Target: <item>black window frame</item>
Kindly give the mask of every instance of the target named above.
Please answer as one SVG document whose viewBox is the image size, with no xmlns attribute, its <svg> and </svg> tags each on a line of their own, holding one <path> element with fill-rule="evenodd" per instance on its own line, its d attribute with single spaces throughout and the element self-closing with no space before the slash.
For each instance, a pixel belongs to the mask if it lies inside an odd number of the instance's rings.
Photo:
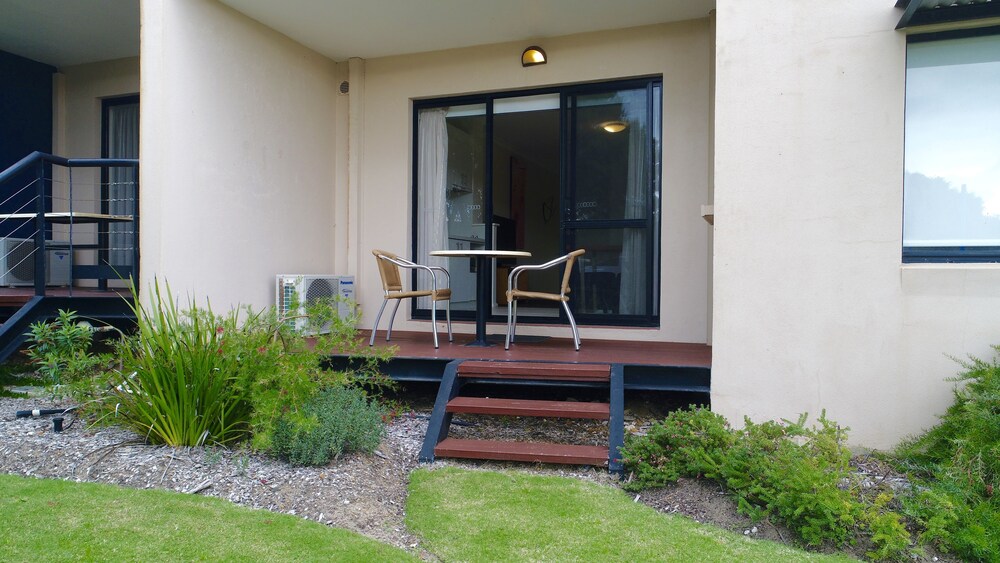
<svg viewBox="0 0 1000 563">
<path fill-rule="evenodd" d="M 902 263 L 1000 263 L 1000 246 L 908 246 L 902 244 Z M 1000 26 L 982 27 L 923 33 L 912 33 L 906 36 L 908 50 L 909 44 L 942 41 L 974 37 L 997 36 L 1000 40 Z M 906 194 L 904 182 L 903 198 L 905 203 Z"/>
<path fill-rule="evenodd" d="M 439 107 L 484 104 L 486 108 L 486 154 L 492 154 L 493 119 L 493 104 L 496 100 L 546 94 L 560 94 L 560 135 L 566 135 L 570 125 L 568 117 L 567 97 L 602 92 L 612 89 L 633 89 L 658 87 L 661 107 L 664 93 L 662 75 L 645 75 L 618 79 L 515 90 L 508 90 L 467 95 L 440 97 L 412 100 L 411 109 L 412 120 L 411 127 L 412 150 L 411 181 L 411 256 L 416 256 L 418 249 L 418 166 L 419 158 L 418 127 L 420 110 Z M 649 295 L 652 313 L 648 315 L 598 315 L 573 312 L 578 324 L 608 326 L 653 328 L 660 327 L 660 307 L 662 303 L 660 288 L 662 257 L 662 247 L 659 243 L 662 235 L 662 205 L 663 199 L 662 160 L 651 159 L 649 163 L 660 162 L 651 171 L 653 184 L 650 195 L 649 217 L 644 221 L 654 223 L 650 228 L 651 243 L 648 250 L 650 271 Z M 568 196 L 568 170 L 573 169 L 568 140 L 560 139 L 560 160 L 559 199 L 561 208 Z M 413 319 L 427 320 L 431 318 L 430 309 L 418 309 L 416 300 L 410 300 L 410 314 Z M 493 158 L 485 158 L 485 171 L 488 193 L 492 194 Z M 520 316 L 517 322 L 544 324 L 553 322 L 551 317 Z M 451 310 L 453 319 L 473 320 L 476 312 Z M 651 152 L 658 150 L 662 152 L 663 116 L 657 111 L 661 144 L 649 148 Z M 484 199 L 484 216 L 491 217 L 493 213 L 491 196 Z M 566 248 L 566 229 L 560 224 L 560 247 Z M 491 229 L 485 229 L 485 242 L 488 248 L 493 243 Z M 489 315 L 490 322 L 499 322 L 503 315 Z M 412 270 L 410 284 L 416 283 L 417 272 Z M 602 222 L 595 222 L 590 228 L 600 228 Z M 653 108 L 649 107 L 649 117 L 653 119 Z M 560 310 L 560 319 L 566 314 Z"/>
</svg>

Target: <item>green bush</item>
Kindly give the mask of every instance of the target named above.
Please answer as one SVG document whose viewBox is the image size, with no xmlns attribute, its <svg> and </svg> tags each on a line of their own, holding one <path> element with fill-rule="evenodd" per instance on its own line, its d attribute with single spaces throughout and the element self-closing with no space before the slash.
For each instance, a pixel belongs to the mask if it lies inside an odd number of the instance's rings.
<svg viewBox="0 0 1000 563">
<path fill-rule="evenodd" d="M 673 411 L 664 420 L 653 425 L 645 436 L 640 438 L 631 437 L 622 453 L 627 467 L 634 473 L 633 480 L 625 484 L 625 489 L 636 490 L 644 488 L 662 486 L 675 482 L 680 476 L 703 476 L 718 480 L 718 470 L 724 461 L 725 452 L 735 444 L 736 437 L 725 418 L 706 409 L 693 408 L 688 410 Z"/>
<path fill-rule="evenodd" d="M 741 512 L 755 519 L 772 518 L 783 523 L 796 532 L 804 542 L 816 546 L 828 542 L 839 545 L 853 541 L 860 525 L 875 547 L 871 556 L 878 558 L 895 558 L 906 552 L 910 542 L 908 532 L 899 523 L 899 517 L 880 509 L 867 512 L 849 488 L 849 451 L 845 448 L 846 431 L 822 415 L 816 428 L 807 427 L 805 414 L 796 421 L 754 423 L 747 418 L 743 430 L 732 430 L 724 418 L 705 409 L 674 411 L 642 437 L 630 437 L 623 451 L 623 458 L 632 480 L 624 485 L 630 491 L 674 482 L 678 476 L 701 477 L 717 481 L 733 495 Z"/>
<path fill-rule="evenodd" d="M 369 400 L 361 389 L 337 386 L 325 389 L 301 409 L 308 422 L 295 424 L 284 418 L 279 419 L 274 432 L 272 442 L 272 452 L 295 465 L 324 465 L 344 452 L 358 451 L 368 453 L 374 451 L 380 443 L 385 427 L 383 413 L 377 402 Z"/>
<path fill-rule="evenodd" d="M 952 380 L 959 382 L 954 391 L 954 401 L 943 416 L 939 424 L 927 432 L 900 445 L 895 451 L 899 467 L 909 472 L 916 483 L 917 493 L 903 500 L 905 511 L 921 525 L 921 542 L 932 543 L 967 560 L 1000 561 L 1000 346 L 994 346 L 994 359 L 990 361 L 973 358 L 960 364 L 965 370 Z"/>
<path fill-rule="evenodd" d="M 355 328 L 356 317 L 341 319 L 332 314 L 335 302 L 320 302 L 309 306 L 309 322 L 332 325 L 330 332 L 308 340 L 292 330 L 273 308 L 259 313 L 248 308 L 234 310 L 224 316 L 214 314 L 209 306 L 200 309 L 191 299 L 186 310 L 178 309 L 168 287 L 162 293 L 158 282 L 153 285 L 150 306 L 146 308 L 134 300 L 138 331 L 119 347 L 123 368 L 114 389 L 113 400 L 105 407 L 152 442 L 178 446 L 206 444 L 231 444 L 252 437 L 252 448 L 269 452 L 278 422 L 294 429 L 311 427 L 316 421 L 302 409 L 324 388 L 354 384 L 378 391 L 392 383 L 378 371 L 379 364 L 391 356 L 391 351 L 370 351 L 358 341 Z M 335 351 L 356 358 L 350 371 L 338 372 L 325 369 L 328 356 Z"/>
<path fill-rule="evenodd" d="M 26 354 L 36 372 L 43 376 L 49 385 L 63 385 L 94 375 L 98 368 L 108 362 L 108 356 L 90 354 L 94 330 L 90 324 L 79 321 L 75 311 L 59 310 L 57 318 L 50 322 L 39 321 L 31 324 L 27 336 L 28 346 Z"/>
</svg>

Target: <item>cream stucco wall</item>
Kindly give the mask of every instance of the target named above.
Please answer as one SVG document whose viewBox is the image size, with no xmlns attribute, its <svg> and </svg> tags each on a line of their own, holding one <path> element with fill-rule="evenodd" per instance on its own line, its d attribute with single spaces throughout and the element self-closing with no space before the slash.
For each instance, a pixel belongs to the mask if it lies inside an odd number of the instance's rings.
<svg viewBox="0 0 1000 563">
<path fill-rule="evenodd" d="M 412 243 L 412 100 L 482 92 L 503 91 L 649 75 L 663 75 L 663 161 L 661 327 L 657 329 L 581 327 L 583 338 L 627 338 L 631 340 L 705 342 L 707 338 L 709 277 L 708 227 L 700 217 L 700 205 L 708 201 L 710 109 L 709 71 L 712 52 L 708 19 L 673 24 L 535 40 L 548 54 L 549 64 L 523 69 L 519 57 L 527 43 L 512 43 L 363 61 L 363 72 L 352 73 L 352 98 L 355 94 L 355 76 L 364 78 L 362 108 L 352 119 L 352 132 L 360 128 L 361 161 L 358 166 L 358 295 L 364 312 L 363 325 L 370 327 L 381 300 L 377 270 L 369 249 L 382 248 L 408 254 Z M 566 336 L 566 326 L 524 325 L 522 333 Z M 410 321 L 400 317 L 393 328 L 426 331 L 428 321 Z M 456 332 L 472 333 L 472 323 L 458 323 Z M 490 330 L 503 333 L 502 325 Z"/>
<path fill-rule="evenodd" d="M 901 242 L 905 36 L 893 29 L 901 13 L 888 2 L 849 0 L 833 4 L 768 1 L 769 6 L 735 0 L 718 0 L 716 56 L 714 288 L 712 406 L 732 420 L 784 418 L 826 410 L 828 416 L 851 428 L 853 444 L 884 448 L 932 424 L 951 401 L 951 384 L 943 380 L 959 369 L 947 355 L 990 357 L 990 344 L 998 343 L 996 313 L 1000 308 L 1000 266 L 918 266 L 901 264 Z"/>
<path fill-rule="evenodd" d="M 176 294 L 192 293 L 210 300 L 219 311 L 239 303 L 260 307 L 272 304 L 276 273 L 332 273 L 348 247 L 345 215 L 337 207 L 335 185 L 342 180 L 346 136 L 337 124 L 345 99 L 337 91 L 346 74 L 337 64 L 276 32 L 212 0 L 144 0 L 141 17 L 141 283 L 144 288 L 155 276 L 167 279 Z"/>
<path fill-rule="evenodd" d="M 101 158 L 102 130 L 102 103 L 104 99 L 139 94 L 139 61 L 137 57 L 108 61 L 63 67 L 54 75 L 53 102 L 53 154 L 69 158 Z M 100 170 L 95 168 L 77 168 L 72 171 L 74 210 L 100 211 L 99 194 Z M 66 168 L 54 166 L 53 209 L 64 210 L 69 207 L 69 174 Z M 94 225 L 75 225 L 73 238 L 78 241 L 91 241 L 95 231 Z M 83 264 L 94 264 L 94 251 L 77 251 L 77 257 Z M 56 240 L 68 240 L 68 226 L 53 225 Z"/>
</svg>

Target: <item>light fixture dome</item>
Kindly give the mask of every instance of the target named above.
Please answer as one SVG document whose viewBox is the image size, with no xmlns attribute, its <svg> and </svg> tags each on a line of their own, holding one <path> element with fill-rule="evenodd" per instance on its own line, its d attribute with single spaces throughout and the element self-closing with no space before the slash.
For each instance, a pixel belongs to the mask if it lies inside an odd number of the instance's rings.
<svg viewBox="0 0 1000 563">
<path fill-rule="evenodd" d="M 607 121 L 599 124 L 600 128 L 609 133 L 618 133 L 623 131 L 629 126 L 625 122 L 618 120 L 611 121 Z"/>
<path fill-rule="evenodd" d="M 529 46 L 522 52 L 521 63 L 525 67 L 543 64 L 547 64 L 547 58 L 543 48 L 536 46 Z"/>
</svg>

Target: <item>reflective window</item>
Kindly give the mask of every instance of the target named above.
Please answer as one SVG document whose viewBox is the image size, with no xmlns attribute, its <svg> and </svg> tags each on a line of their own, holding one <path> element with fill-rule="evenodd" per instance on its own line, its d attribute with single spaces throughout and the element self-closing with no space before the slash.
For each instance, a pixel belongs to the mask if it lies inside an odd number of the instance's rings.
<svg viewBox="0 0 1000 563">
<path fill-rule="evenodd" d="M 907 49 L 903 241 L 905 261 L 1000 261 L 1000 100 L 1000 35 L 926 41 L 912 38 Z"/>
</svg>

